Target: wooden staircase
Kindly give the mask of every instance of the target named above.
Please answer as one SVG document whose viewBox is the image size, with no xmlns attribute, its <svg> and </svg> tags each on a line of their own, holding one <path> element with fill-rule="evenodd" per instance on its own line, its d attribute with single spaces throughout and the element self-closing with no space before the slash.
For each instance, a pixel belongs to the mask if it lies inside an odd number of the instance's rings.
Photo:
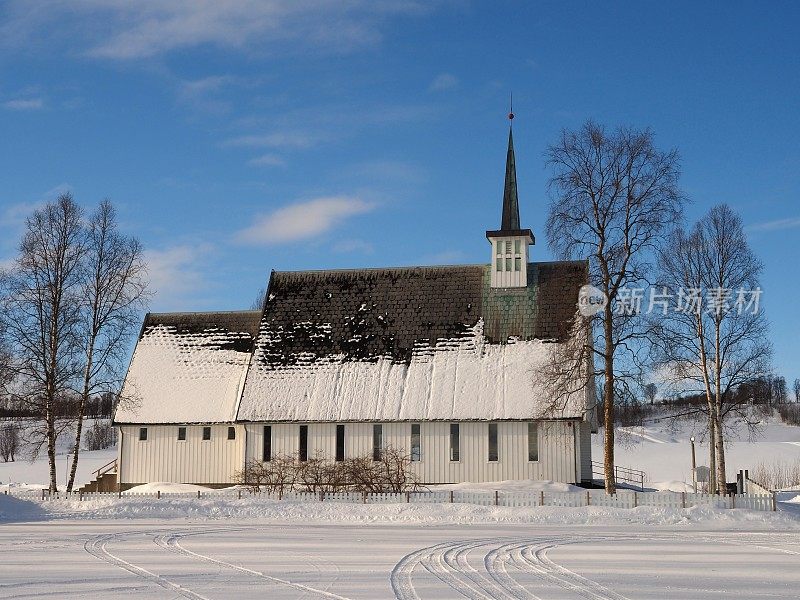
<svg viewBox="0 0 800 600">
<path fill-rule="evenodd" d="M 93 473 L 94 477 L 92 481 L 80 488 L 80 493 L 95 492 L 110 492 L 117 491 L 117 460 L 114 459 Z"/>
</svg>

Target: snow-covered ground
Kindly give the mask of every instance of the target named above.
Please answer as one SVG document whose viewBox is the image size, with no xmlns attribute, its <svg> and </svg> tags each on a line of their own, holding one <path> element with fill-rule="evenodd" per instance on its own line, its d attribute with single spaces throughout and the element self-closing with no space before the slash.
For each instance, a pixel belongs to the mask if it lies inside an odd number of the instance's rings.
<svg viewBox="0 0 800 600">
<path fill-rule="evenodd" d="M 134 595 L 145 598 L 265 598 L 277 599 L 322 598 L 351 599 L 492 598 L 515 599 L 659 599 L 796 598 L 800 575 L 800 544 L 796 531 L 753 530 L 769 522 L 747 523 L 733 519 L 722 527 L 690 525 L 667 527 L 631 523 L 601 526 L 490 523 L 466 525 L 441 522 L 364 523 L 237 520 L 188 522 L 184 519 L 107 520 L 12 523 L 0 526 L 0 597 L 106 598 Z"/>
<path fill-rule="evenodd" d="M 11 489 L 39 489 L 48 487 L 49 477 L 49 466 L 46 449 L 42 449 L 35 460 L 30 460 L 30 448 L 24 446 L 14 462 L 0 462 L 0 492 Z M 76 485 L 82 485 L 92 480 L 94 472 L 116 458 L 117 454 L 116 447 L 97 451 L 81 451 L 76 476 Z M 56 444 L 57 464 L 57 473 L 59 485 L 64 486 L 68 472 L 67 466 L 72 464 L 71 448 L 74 441 L 74 433 L 66 430 L 58 439 Z M 84 434 L 92 427 L 94 419 L 87 419 L 84 425 Z"/>
<path fill-rule="evenodd" d="M 689 491 L 692 480 L 690 436 L 696 435 L 696 465 L 708 465 L 708 446 L 699 429 L 694 430 L 689 424 L 681 424 L 676 427 L 666 422 L 645 426 L 619 428 L 616 433 L 615 456 L 617 465 L 645 471 L 651 488 L 678 491 Z M 740 427 L 726 445 L 727 473 L 728 481 L 735 481 L 736 473 L 741 469 L 753 470 L 759 463 L 786 462 L 800 461 L 800 427 L 786 425 L 774 418 L 767 418 L 760 428 L 760 433 L 750 441 L 746 427 Z M 592 436 L 592 452 L 594 461 L 602 461 L 603 453 L 602 428 L 599 433 Z"/>
</svg>

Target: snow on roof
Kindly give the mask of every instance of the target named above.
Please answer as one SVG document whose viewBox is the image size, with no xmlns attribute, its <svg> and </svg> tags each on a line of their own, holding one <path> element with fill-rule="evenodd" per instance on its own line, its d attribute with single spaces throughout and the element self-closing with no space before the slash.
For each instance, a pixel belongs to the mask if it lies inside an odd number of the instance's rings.
<svg viewBox="0 0 800 600">
<path fill-rule="evenodd" d="M 504 344 L 487 344 L 483 332 L 483 321 L 479 320 L 468 338 L 438 341 L 435 346 L 419 345 L 408 363 L 381 357 L 376 360 L 348 360 L 345 355 L 334 355 L 312 363 L 312 357 L 300 357 L 296 364 L 274 367 L 253 362 L 237 418 L 246 421 L 356 421 L 534 419 L 541 415 L 543 392 L 534 382 L 534 371 L 547 359 L 555 344 L 540 340 L 519 340 Z M 558 417 L 582 417 L 585 410 L 585 394 L 576 394 Z"/>
<path fill-rule="evenodd" d="M 146 317 L 123 388 L 121 403 L 115 415 L 115 423 L 162 423 L 229 422 L 234 420 L 237 405 L 258 326 L 260 311 L 236 312 L 151 314 Z"/>
<path fill-rule="evenodd" d="M 528 288 L 491 290 L 488 265 L 272 273 L 268 299 L 236 419 L 266 421 L 530 419 L 541 413 L 544 392 L 534 384 L 536 366 L 544 363 L 556 343 L 567 338 L 576 309 L 578 290 L 587 280 L 586 262 L 529 263 Z M 560 417 L 581 417 L 585 409 L 584 394 L 570 402 Z"/>
</svg>

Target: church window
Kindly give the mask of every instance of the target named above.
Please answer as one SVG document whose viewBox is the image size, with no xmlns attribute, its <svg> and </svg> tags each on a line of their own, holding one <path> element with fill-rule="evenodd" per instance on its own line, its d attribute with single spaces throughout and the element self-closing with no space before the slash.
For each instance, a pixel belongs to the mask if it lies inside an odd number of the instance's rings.
<svg viewBox="0 0 800 600">
<path fill-rule="evenodd" d="M 202 439 L 203 441 L 207 441 L 211 440 L 211 427 L 209 426 L 205 426 L 204 428 L 203 426 Z"/>
<path fill-rule="evenodd" d="M 417 462 L 421 460 L 421 427 L 419 423 L 411 424 L 411 447 L 410 460 L 413 462 Z"/>
<path fill-rule="evenodd" d="M 236 432 L 235 427 L 231 426 L 228 427 L 227 438 L 229 440 L 235 440 L 236 438 Z"/>
<path fill-rule="evenodd" d="M 139 429 L 139 441 L 146 441 L 147 439 L 147 428 L 143 427 Z"/>
<path fill-rule="evenodd" d="M 185 441 L 186 439 L 186 427 L 178 427 L 178 431 L 177 436 L 178 441 Z"/>
<path fill-rule="evenodd" d="M 495 462 L 499 460 L 498 445 L 498 423 L 488 423 L 488 461 Z"/>
<path fill-rule="evenodd" d="M 302 463 L 308 460 L 308 425 L 299 425 L 299 459 Z"/>
<path fill-rule="evenodd" d="M 345 455 L 345 425 L 339 423 L 336 427 L 336 438 L 335 459 L 338 463 L 344 461 Z"/>
<path fill-rule="evenodd" d="M 379 461 L 382 459 L 383 449 L 383 435 L 382 424 L 373 424 L 373 461 Z"/>
<path fill-rule="evenodd" d="M 538 425 L 534 422 L 528 422 L 528 461 L 539 461 L 538 429 Z"/>
<path fill-rule="evenodd" d="M 505 270 L 509 272 L 512 270 L 512 258 L 510 257 L 506 257 L 505 262 Z"/>
<path fill-rule="evenodd" d="M 514 243 L 514 253 L 516 254 L 520 254 L 521 250 L 521 241 L 519 240 L 515 240 Z"/>
<path fill-rule="evenodd" d="M 500 272 L 502 271 L 503 263 L 503 259 L 502 257 L 498 257 L 496 260 L 496 269 L 499 273 Z"/>
<path fill-rule="evenodd" d="M 514 270 L 516 271 L 520 271 L 521 269 L 521 258 L 517 256 L 517 257 L 514 258 Z"/>
<path fill-rule="evenodd" d="M 510 254 L 512 250 L 512 245 L 511 241 L 506 241 L 505 243 L 505 247 L 506 253 Z"/>
<path fill-rule="evenodd" d="M 271 426 L 265 425 L 263 429 L 263 437 L 262 458 L 263 462 L 271 462 L 272 446 L 272 435 Z"/>
<path fill-rule="evenodd" d="M 503 243 L 502 241 L 498 241 L 496 245 L 496 255 L 500 255 L 504 254 L 503 249 Z"/>
<path fill-rule="evenodd" d="M 450 461 L 456 462 L 460 460 L 460 440 L 459 423 L 450 423 Z"/>
</svg>

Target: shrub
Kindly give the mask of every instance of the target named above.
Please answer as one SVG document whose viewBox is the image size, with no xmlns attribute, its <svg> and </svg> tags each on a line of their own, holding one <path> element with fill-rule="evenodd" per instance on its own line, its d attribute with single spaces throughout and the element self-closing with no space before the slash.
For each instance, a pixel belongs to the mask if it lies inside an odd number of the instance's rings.
<svg viewBox="0 0 800 600">
<path fill-rule="evenodd" d="M 800 485 L 800 459 L 793 462 L 786 462 L 778 460 L 771 463 L 760 462 L 750 473 L 750 479 L 767 489 L 774 490 Z"/>
<path fill-rule="evenodd" d="M 380 460 L 374 460 L 371 454 L 347 459 L 343 461 L 333 461 L 319 453 L 305 461 L 300 461 L 297 455 L 277 455 L 268 462 L 250 460 L 242 471 L 236 473 L 236 481 L 256 491 L 265 490 L 272 493 L 282 494 L 287 491 L 326 493 L 345 491 L 369 493 L 414 491 L 419 487 L 418 479 L 410 469 L 411 463 L 410 456 L 399 450 L 389 447 L 381 453 Z"/>
<path fill-rule="evenodd" d="M 792 404 L 783 404 L 778 407 L 778 410 L 782 420 L 785 424 L 800 426 L 800 403 L 794 403 Z"/>
</svg>

